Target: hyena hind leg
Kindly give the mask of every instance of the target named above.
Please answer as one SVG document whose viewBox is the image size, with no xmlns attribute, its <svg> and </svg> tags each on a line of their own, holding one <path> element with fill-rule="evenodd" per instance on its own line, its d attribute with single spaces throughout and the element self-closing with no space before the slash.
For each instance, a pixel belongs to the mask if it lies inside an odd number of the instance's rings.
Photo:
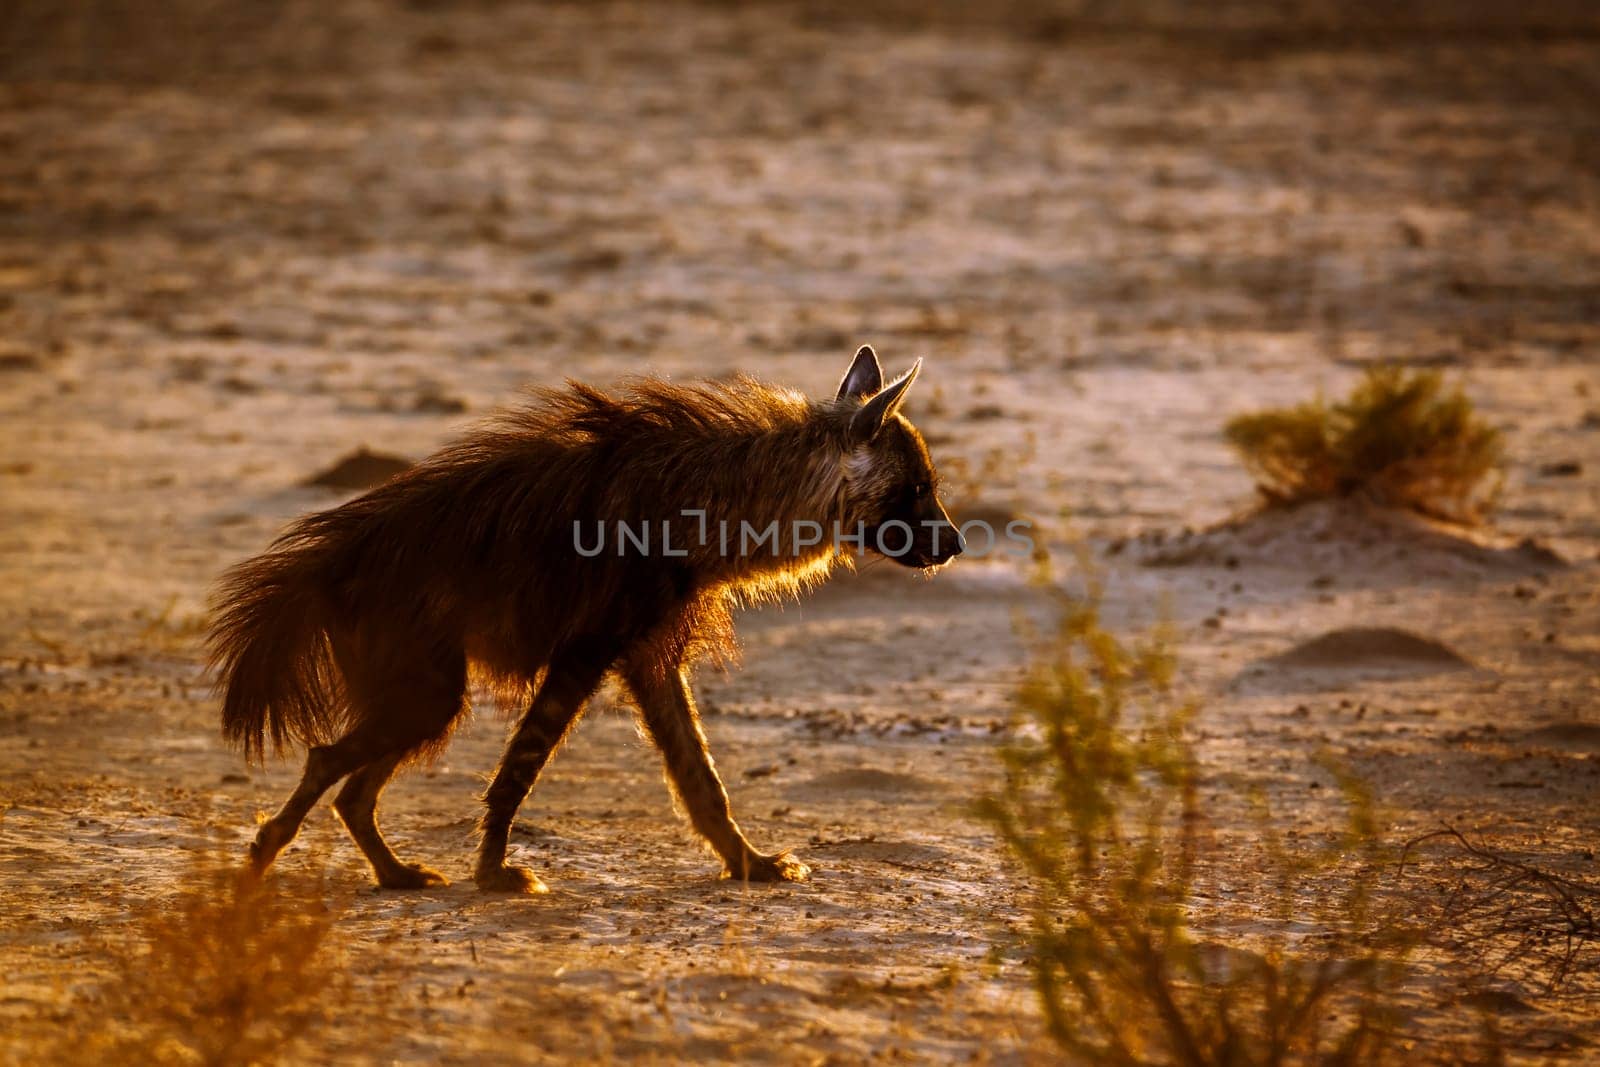
<svg viewBox="0 0 1600 1067">
<path fill-rule="evenodd" d="M 667 774 L 695 829 L 713 848 L 725 864 L 724 877 L 746 881 L 805 881 L 811 869 L 785 852 L 769 855 L 758 852 L 747 840 L 733 818 L 728 794 L 715 768 L 686 677 L 681 668 L 662 681 L 655 678 L 652 671 L 630 671 L 627 679 L 647 728 L 664 759 Z"/>
<path fill-rule="evenodd" d="M 420 864 L 405 864 L 398 858 L 385 840 L 376 823 L 376 805 L 381 792 L 410 751 L 402 749 L 375 761 L 351 775 L 335 798 L 333 807 L 372 866 L 379 886 L 386 889 L 414 889 L 447 886 L 449 882 L 442 874 Z"/>
<path fill-rule="evenodd" d="M 459 656 L 443 662 L 433 674 L 396 674 L 382 688 L 366 684 L 357 662 L 340 664 L 350 687 L 357 724 L 335 744 L 310 748 L 301 782 L 280 811 L 260 828 L 251 849 L 252 866 L 259 874 L 295 838 L 305 817 L 327 789 L 347 775 L 355 776 L 352 784 L 340 792 L 339 812 L 382 878 L 386 870 L 380 865 L 386 857 L 404 870 L 377 833 L 374 813 L 377 794 L 404 756 L 447 737 L 453 721 L 464 711 L 465 659 Z"/>
<path fill-rule="evenodd" d="M 304 771 L 300 783 L 276 814 L 260 826 L 249 851 L 251 868 L 258 874 L 263 873 L 286 846 L 294 840 L 306 816 L 325 792 L 342 778 L 368 763 L 382 750 L 372 736 L 359 730 L 331 745 L 312 747 L 308 752 Z"/>
</svg>

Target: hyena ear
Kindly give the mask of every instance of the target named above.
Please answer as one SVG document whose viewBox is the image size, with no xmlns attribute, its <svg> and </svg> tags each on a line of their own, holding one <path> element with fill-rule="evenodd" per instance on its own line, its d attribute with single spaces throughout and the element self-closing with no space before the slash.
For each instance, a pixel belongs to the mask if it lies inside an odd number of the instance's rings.
<svg viewBox="0 0 1600 1067">
<path fill-rule="evenodd" d="M 850 427 L 850 437 L 853 443 L 859 444 L 871 441 L 900 407 L 907 391 L 918 375 L 923 360 L 918 359 L 911 369 L 879 392 L 852 416 Z"/>
<path fill-rule="evenodd" d="M 881 367 L 874 351 L 869 345 L 863 345 L 856 354 L 849 369 L 841 382 L 836 399 L 851 397 L 862 399 L 879 392 L 883 387 L 883 377 Z"/>
</svg>

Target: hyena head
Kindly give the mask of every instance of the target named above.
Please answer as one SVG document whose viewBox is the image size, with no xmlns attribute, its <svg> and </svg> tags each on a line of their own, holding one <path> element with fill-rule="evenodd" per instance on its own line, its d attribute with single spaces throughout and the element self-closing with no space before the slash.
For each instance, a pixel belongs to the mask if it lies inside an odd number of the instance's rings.
<svg viewBox="0 0 1600 1067">
<path fill-rule="evenodd" d="M 933 568 L 947 563 L 963 551 L 962 539 L 939 499 L 937 475 L 921 435 L 898 410 L 921 367 L 920 359 L 907 373 L 885 386 L 879 361 L 870 346 L 860 348 L 840 385 L 836 401 L 847 421 L 844 462 L 845 510 L 853 530 L 859 522 L 865 529 L 864 547 L 912 568 Z"/>
</svg>

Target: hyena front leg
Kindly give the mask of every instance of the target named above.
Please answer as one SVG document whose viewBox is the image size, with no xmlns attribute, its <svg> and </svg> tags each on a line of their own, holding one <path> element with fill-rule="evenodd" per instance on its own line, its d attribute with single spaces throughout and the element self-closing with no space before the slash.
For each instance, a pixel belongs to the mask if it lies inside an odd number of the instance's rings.
<svg viewBox="0 0 1600 1067">
<path fill-rule="evenodd" d="M 696 831 L 709 842 L 725 864 L 724 877 L 753 881 L 804 881 L 811 870 L 786 852 L 775 855 L 760 854 L 751 846 L 732 817 L 730 799 L 717 773 L 701 726 L 687 677 L 680 666 L 663 677 L 648 668 L 627 671 L 627 682 L 639 705 L 646 727 L 662 753 L 668 778 L 686 810 Z"/>
<path fill-rule="evenodd" d="M 609 668 L 609 656 L 583 655 L 552 661 L 540 688 L 521 719 L 501 759 L 497 772 L 484 796 L 487 808 L 481 824 L 482 836 L 474 876 L 478 888 L 488 891 L 543 893 L 548 889 L 529 868 L 505 864 L 509 834 L 516 812 L 554 751 Z"/>
</svg>

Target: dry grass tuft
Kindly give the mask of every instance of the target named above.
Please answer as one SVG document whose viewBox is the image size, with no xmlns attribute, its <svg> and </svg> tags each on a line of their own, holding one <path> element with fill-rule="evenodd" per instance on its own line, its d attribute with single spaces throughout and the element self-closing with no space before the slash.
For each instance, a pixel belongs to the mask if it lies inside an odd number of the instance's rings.
<svg viewBox="0 0 1600 1067">
<path fill-rule="evenodd" d="M 1410 939 L 1378 920 L 1370 893 L 1381 857 L 1369 801 L 1355 784 L 1345 779 L 1350 825 L 1328 849 L 1289 852 L 1261 814 L 1262 855 L 1229 853 L 1201 831 L 1200 771 L 1188 732 L 1196 708 L 1173 694 L 1174 660 L 1161 633 L 1130 646 L 1102 627 L 1093 600 L 1067 604 L 1059 632 L 1042 652 L 1020 694 L 1017 739 L 1003 750 L 1005 783 L 981 805 L 1028 880 L 1032 903 L 1031 953 L 1038 995 L 1049 1031 L 1064 1051 L 1086 1062 L 1117 1064 L 1249 1065 L 1382 1062 L 1394 1028 L 1388 1012 Z M 1263 892 L 1270 905 L 1245 934 L 1202 936 L 1193 923 L 1206 904 L 1240 888 Z"/>
<path fill-rule="evenodd" d="M 293 881 L 255 879 L 215 856 L 200 855 L 177 898 L 144 905 L 132 915 L 130 924 L 101 946 L 108 978 L 72 1005 L 55 1037 L 59 1047 L 38 1049 L 35 1062 L 245 1065 L 295 1061 L 302 1040 L 324 1020 L 324 1004 L 337 1001 L 343 976 L 328 941 L 335 914 L 320 876 Z"/>
<path fill-rule="evenodd" d="M 1270 505 L 1294 504 L 1309 500 L 1362 494 L 1385 506 L 1411 509 L 1434 518 L 1467 523 L 1481 521 L 1492 508 L 1499 488 L 1502 445 L 1500 433 L 1478 416 L 1459 386 L 1448 388 L 1438 370 L 1410 371 L 1400 366 L 1371 367 L 1346 400 L 1331 405 L 1319 399 L 1293 407 L 1237 416 L 1227 423 L 1224 433 Z"/>
</svg>

